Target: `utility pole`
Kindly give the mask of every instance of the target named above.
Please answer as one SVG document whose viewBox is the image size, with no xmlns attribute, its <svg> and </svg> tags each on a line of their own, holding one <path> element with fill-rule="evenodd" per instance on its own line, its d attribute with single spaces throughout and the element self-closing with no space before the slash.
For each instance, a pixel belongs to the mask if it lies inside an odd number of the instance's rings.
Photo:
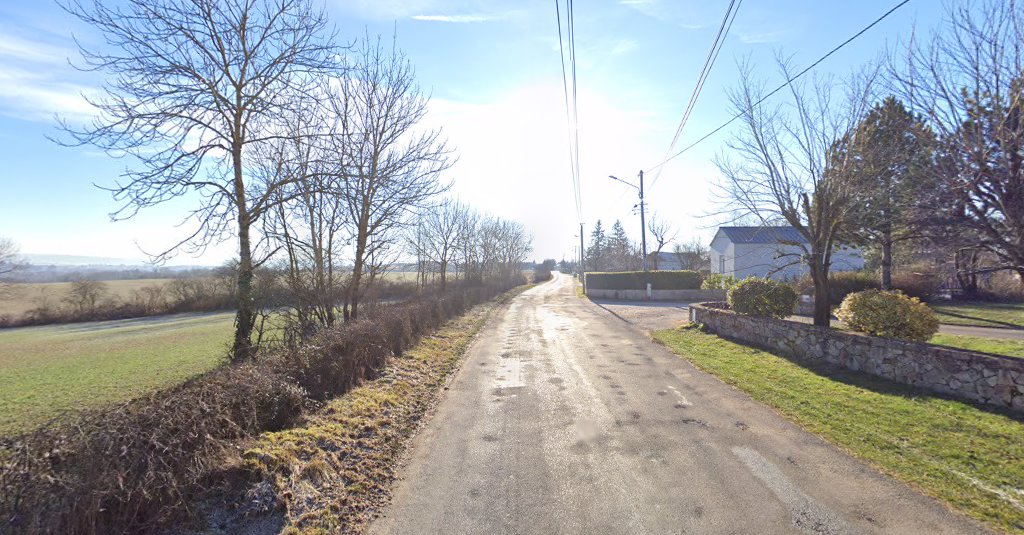
<svg viewBox="0 0 1024 535">
<path fill-rule="evenodd" d="M 648 271 L 648 263 L 646 241 L 645 211 L 644 202 L 644 175 L 643 170 L 639 170 L 639 189 L 640 213 L 642 232 L 642 244 L 643 266 L 644 272 Z"/>
<path fill-rule="evenodd" d="M 643 264 L 643 270 L 648 272 L 648 263 L 646 243 L 645 206 L 644 208 L 644 179 L 642 169 L 639 173 L 639 186 L 633 184 L 612 175 L 608 177 L 639 190 L 641 229 L 642 252 Z"/>
<path fill-rule="evenodd" d="M 584 293 L 586 293 L 585 267 L 584 260 L 585 260 L 584 253 L 584 237 L 583 231 L 584 227 L 582 221 L 580 224 L 580 231 L 579 235 L 580 239 L 580 261 L 579 268 L 580 278 L 583 288 Z"/>
</svg>

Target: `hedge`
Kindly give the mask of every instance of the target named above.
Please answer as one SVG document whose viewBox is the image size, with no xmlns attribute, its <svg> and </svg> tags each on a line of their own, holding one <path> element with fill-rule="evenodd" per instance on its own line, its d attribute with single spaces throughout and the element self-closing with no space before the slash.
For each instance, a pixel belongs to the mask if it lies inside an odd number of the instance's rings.
<svg viewBox="0 0 1024 535">
<path fill-rule="evenodd" d="M 37 534 L 162 533 L 169 523 L 192 520 L 197 511 L 187 507 L 233 474 L 222 466 L 242 441 L 266 431 L 276 431 L 297 423 L 306 411 L 348 391 L 363 380 L 377 376 L 388 359 L 435 331 L 447 320 L 525 280 L 507 284 L 453 287 L 444 295 L 429 295 L 400 304 L 384 305 L 367 313 L 365 319 L 323 329 L 301 347 L 271 349 L 242 364 L 222 366 L 180 385 L 119 404 L 67 414 L 27 434 L 0 439 L 0 533 Z"/>
<path fill-rule="evenodd" d="M 585 273 L 587 289 L 604 290 L 646 290 L 646 284 L 650 282 L 653 290 L 683 290 L 700 289 L 704 277 L 700 272 L 688 271 L 659 271 L 601 272 Z"/>
</svg>

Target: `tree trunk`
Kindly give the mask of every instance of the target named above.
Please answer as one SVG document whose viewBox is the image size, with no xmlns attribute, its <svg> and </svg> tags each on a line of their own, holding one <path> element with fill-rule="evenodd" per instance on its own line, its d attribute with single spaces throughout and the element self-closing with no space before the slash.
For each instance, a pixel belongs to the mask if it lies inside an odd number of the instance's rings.
<svg viewBox="0 0 1024 535">
<path fill-rule="evenodd" d="M 349 303 L 351 307 L 348 320 L 354 321 L 358 319 L 358 312 L 359 296 L 362 276 L 362 272 L 364 267 L 364 257 L 366 250 L 366 236 L 361 231 L 357 241 L 356 253 L 354 258 L 353 275 L 349 290 Z"/>
<path fill-rule="evenodd" d="M 831 307 L 829 291 L 828 274 L 821 265 L 810 265 L 810 272 L 814 288 L 814 303 L 813 324 L 817 326 L 830 326 Z"/>
<path fill-rule="evenodd" d="M 255 313 L 252 295 L 253 269 L 250 235 L 251 218 L 247 208 L 242 172 L 241 149 L 240 145 L 232 149 L 236 203 L 238 214 L 239 263 L 237 278 L 237 308 L 234 339 L 232 349 L 232 360 L 238 362 L 249 358 L 253 352 L 251 336 L 255 321 Z"/>
<path fill-rule="evenodd" d="M 892 241 L 890 232 L 885 232 L 883 237 L 882 246 L 881 271 L 881 289 L 887 291 L 892 289 Z"/>
</svg>

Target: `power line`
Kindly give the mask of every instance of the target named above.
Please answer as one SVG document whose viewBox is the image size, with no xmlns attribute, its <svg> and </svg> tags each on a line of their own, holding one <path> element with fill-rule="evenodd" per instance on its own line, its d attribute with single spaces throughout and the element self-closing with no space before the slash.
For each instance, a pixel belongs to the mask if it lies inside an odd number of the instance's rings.
<svg viewBox="0 0 1024 535">
<path fill-rule="evenodd" d="M 556 20 L 558 29 L 560 56 L 566 112 L 568 140 L 570 171 L 573 187 L 573 193 L 578 219 L 582 221 L 582 210 L 578 170 L 578 158 L 575 147 L 578 147 L 578 141 L 574 144 L 574 115 L 572 110 L 575 106 L 575 75 L 573 75 L 573 106 L 570 106 L 569 97 L 569 86 L 567 78 L 561 19 L 561 11 L 558 0 L 555 0 L 556 14 Z M 570 32 L 570 53 L 571 63 L 574 63 L 574 57 L 572 53 L 572 47 L 571 30 L 566 29 Z M 567 4 L 567 22 L 571 25 L 571 7 Z"/>
<path fill-rule="evenodd" d="M 582 201 L 581 188 L 582 178 L 580 173 L 579 152 L 577 82 L 575 44 L 575 35 L 574 4 L 573 0 L 567 0 L 568 14 L 568 26 L 570 46 L 570 59 L 571 67 L 573 106 L 574 145 L 575 167 L 577 194 L 576 195 L 579 208 L 579 219 L 582 223 Z"/>
<path fill-rule="evenodd" d="M 698 80 L 684 114 L 670 145 L 669 152 L 675 146 L 692 111 L 710 72 L 717 58 L 725 39 L 729 32 L 736 15 L 742 2 L 742 0 L 737 4 L 736 0 L 732 0 L 729 5 L 721 23 L 718 33 L 713 42 Z"/>
<path fill-rule="evenodd" d="M 665 154 L 666 159 L 675 147 L 701 93 L 708 76 L 715 63 L 740 7 L 743 0 L 731 0 L 724 15 L 719 28 L 709 52 L 678 127 Z M 660 178 L 662 169 L 660 166 L 650 186 L 653 187 Z"/>
<path fill-rule="evenodd" d="M 911 0 L 902 0 L 891 9 L 849 38 L 835 47 L 817 60 L 751 105 L 751 108 L 758 106 L 814 68 L 835 53 L 865 33 L 900 8 L 907 4 Z M 647 172 L 660 168 L 670 161 L 680 156 L 720 131 L 733 122 L 743 116 L 745 112 L 740 112 L 732 117 L 727 121 L 706 134 L 691 144 L 652 167 Z"/>
</svg>

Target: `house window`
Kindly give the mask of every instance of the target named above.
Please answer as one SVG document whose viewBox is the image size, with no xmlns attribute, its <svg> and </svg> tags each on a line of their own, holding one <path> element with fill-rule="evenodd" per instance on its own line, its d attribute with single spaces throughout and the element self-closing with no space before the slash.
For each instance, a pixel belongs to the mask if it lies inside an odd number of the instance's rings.
<svg viewBox="0 0 1024 535">
<path fill-rule="evenodd" d="M 720 266 L 719 273 L 724 274 L 725 274 L 725 259 L 724 255 L 720 255 L 719 258 L 719 264 Z"/>
</svg>

